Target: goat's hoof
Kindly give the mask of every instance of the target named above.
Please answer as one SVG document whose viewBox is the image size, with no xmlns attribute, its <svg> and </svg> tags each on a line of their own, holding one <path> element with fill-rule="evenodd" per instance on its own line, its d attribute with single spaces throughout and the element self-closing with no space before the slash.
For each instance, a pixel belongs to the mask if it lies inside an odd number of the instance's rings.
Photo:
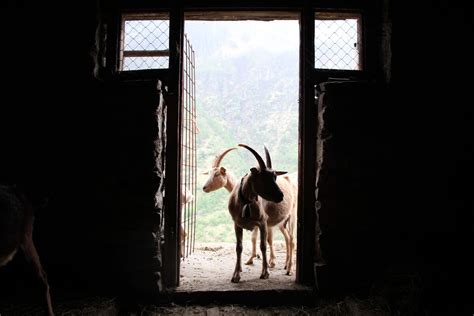
<svg viewBox="0 0 474 316">
<path fill-rule="evenodd" d="M 253 265 L 253 259 L 249 259 L 245 264 L 246 265 Z"/>
<path fill-rule="evenodd" d="M 285 265 L 284 268 L 284 270 L 287 270 L 287 265 Z"/>
<path fill-rule="evenodd" d="M 269 262 L 269 266 L 270 268 L 274 268 L 275 267 L 275 263 L 273 262 Z"/>
<path fill-rule="evenodd" d="M 232 283 L 239 283 L 240 279 L 240 276 L 234 276 L 231 280 Z"/>
<path fill-rule="evenodd" d="M 291 271 L 288 271 L 287 270 L 286 275 L 291 276 L 292 274 L 292 272 Z"/>
<path fill-rule="evenodd" d="M 261 274 L 260 279 L 268 279 L 269 277 L 269 273 L 267 272 L 265 272 Z"/>
</svg>

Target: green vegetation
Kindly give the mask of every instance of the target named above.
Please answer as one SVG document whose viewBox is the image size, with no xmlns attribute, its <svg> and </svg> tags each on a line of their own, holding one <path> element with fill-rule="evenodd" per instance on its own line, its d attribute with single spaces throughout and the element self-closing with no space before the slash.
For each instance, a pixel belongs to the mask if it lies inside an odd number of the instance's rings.
<svg viewBox="0 0 474 316">
<path fill-rule="evenodd" d="M 203 193 L 202 186 L 208 177 L 201 174 L 210 168 L 215 156 L 227 148 L 235 146 L 239 143 L 244 143 L 254 148 L 264 157 L 263 144 L 269 148 L 274 168 L 291 172 L 297 172 L 298 128 L 298 43 L 292 37 L 298 38 L 298 25 L 297 21 L 285 22 L 209 22 L 191 21 L 186 23 L 186 32 L 194 48 L 196 57 L 197 123 L 199 130 L 197 137 L 197 153 L 198 173 L 196 202 L 197 206 L 197 218 L 196 241 L 201 242 L 234 242 L 235 238 L 232 221 L 227 209 L 227 205 L 229 193 L 224 189 L 210 193 Z M 238 178 L 246 174 L 250 168 L 256 165 L 256 160 L 248 150 L 241 148 L 228 154 L 221 163 Z M 281 233 L 275 232 L 275 239 L 282 239 Z M 263 31 L 271 33 L 259 34 L 261 26 Z M 286 46 L 287 38 L 292 39 Z"/>
</svg>

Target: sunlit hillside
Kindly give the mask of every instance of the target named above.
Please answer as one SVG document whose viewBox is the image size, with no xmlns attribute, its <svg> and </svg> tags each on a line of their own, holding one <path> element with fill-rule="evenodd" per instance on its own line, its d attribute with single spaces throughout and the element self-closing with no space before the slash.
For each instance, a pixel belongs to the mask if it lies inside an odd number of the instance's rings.
<svg viewBox="0 0 474 316">
<path fill-rule="evenodd" d="M 185 31 L 194 48 L 196 57 L 196 85 L 198 125 L 197 145 L 198 165 L 197 220 L 196 240 L 203 242 L 235 241 L 233 223 L 227 209 L 227 204 L 229 193 L 223 189 L 210 193 L 203 193 L 202 186 L 207 177 L 201 174 L 210 167 L 215 156 L 227 148 L 235 146 L 239 143 L 248 144 L 264 156 L 264 144 L 270 149 L 274 168 L 291 172 L 297 172 L 298 126 L 298 21 L 288 21 L 259 22 L 255 21 L 220 22 L 187 21 L 185 27 Z M 248 172 L 250 168 L 256 165 L 256 160 L 248 150 L 242 148 L 232 152 L 221 163 L 238 178 Z M 281 233 L 275 233 L 275 239 L 281 239 Z"/>
</svg>

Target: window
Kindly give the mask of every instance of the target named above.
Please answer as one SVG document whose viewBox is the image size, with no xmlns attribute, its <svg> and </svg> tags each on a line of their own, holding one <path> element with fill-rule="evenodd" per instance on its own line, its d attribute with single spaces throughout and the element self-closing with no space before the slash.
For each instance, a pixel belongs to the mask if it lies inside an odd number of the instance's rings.
<svg viewBox="0 0 474 316">
<path fill-rule="evenodd" d="M 169 66 L 169 14 L 138 15 L 128 14 L 122 17 L 122 26 L 119 69 L 123 71 L 152 69 L 167 69 Z"/>
<path fill-rule="evenodd" d="M 362 70 L 361 49 L 361 40 L 360 29 L 361 19 L 359 14 L 353 13 L 329 12 L 317 12 L 315 18 L 315 68 L 321 69 L 342 70 Z"/>
</svg>

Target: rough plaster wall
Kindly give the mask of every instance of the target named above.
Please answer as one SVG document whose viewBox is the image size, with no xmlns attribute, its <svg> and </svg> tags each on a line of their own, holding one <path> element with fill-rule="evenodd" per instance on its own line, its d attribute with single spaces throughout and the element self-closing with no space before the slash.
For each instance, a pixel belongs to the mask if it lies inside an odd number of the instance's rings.
<svg viewBox="0 0 474 316">
<path fill-rule="evenodd" d="M 393 213 L 386 198 L 392 190 L 387 185 L 390 172 L 386 170 L 387 163 L 386 143 L 389 139 L 383 125 L 388 126 L 384 112 L 383 92 L 376 85 L 362 82 L 331 82 L 321 84 L 318 107 L 320 128 L 317 144 L 319 152 L 318 161 L 323 163 L 318 175 L 318 201 L 321 205 L 319 216 L 321 228 L 320 249 L 326 264 L 318 269 L 318 278 L 323 289 L 343 290 L 364 285 L 384 266 L 386 251 L 384 247 L 385 236 L 384 232 L 389 226 L 387 220 Z"/>
<path fill-rule="evenodd" d="M 323 165 L 324 149 L 324 143 L 327 136 L 322 135 L 325 131 L 324 126 L 324 112 L 325 108 L 323 98 L 325 96 L 318 91 L 316 93 L 317 97 L 317 101 L 316 99 L 318 113 L 317 117 L 318 121 L 318 128 L 316 136 L 316 186 L 316 193 L 315 191 L 316 199 L 316 204 L 315 208 L 317 213 L 316 217 L 315 242 L 315 257 L 316 267 L 324 265 L 324 257 L 320 245 L 320 237 L 322 233 L 319 220 L 319 211 L 321 207 L 321 202 L 319 199 L 319 180 L 321 169 L 325 166 Z"/>
<path fill-rule="evenodd" d="M 155 194 L 163 190 L 161 178 L 162 170 L 159 166 L 158 162 L 163 159 L 163 146 L 157 147 L 157 142 L 163 142 L 162 132 L 164 134 L 163 121 L 157 121 L 157 114 L 162 118 L 161 113 L 165 108 L 155 80 L 148 82 L 128 82 L 120 84 L 117 88 L 114 102 L 114 106 L 120 114 L 115 125 L 117 143 L 116 147 L 121 152 L 118 156 L 121 187 L 117 197 L 119 201 L 116 206 L 120 215 L 115 222 L 118 239 L 118 247 L 121 254 L 117 259 L 125 272 L 124 280 L 127 284 L 127 291 L 142 296 L 148 296 L 158 292 L 160 275 L 158 273 L 160 262 L 159 251 L 156 234 L 161 229 L 160 224 L 162 217 L 160 206 L 162 196 Z"/>
<path fill-rule="evenodd" d="M 161 90 L 161 82 L 159 82 L 157 87 L 160 96 L 160 100 L 156 111 L 157 133 L 157 137 L 155 141 L 156 176 L 159 184 L 155 197 L 155 210 L 158 216 L 158 220 L 155 224 L 153 228 L 156 244 L 156 255 L 158 266 L 162 268 L 162 253 L 161 249 L 164 231 L 164 225 L 163 202 L 165 186 L 163 181 L 165 172 L 166 133 L 166 114 L 167 110 Z M 162 291 L 162 271 L 158 269 L 155 273 L 157 285 L 159 290 Z"/>
<path fill-rule="evenodd" d="M 48 140 L 51 150 L 45 154 L 52 159 L 47 175 L 49 204 L 39 215 L 35 227 L 40 252 L 50 279 L 52 293 L 85 292 L 89 294 L 121 295 L 131 299 L 134 295 L 145 298 L 158 292 L 158 272 L 160 264 L 155 235 L 161 219 L 161 209 L 155 205 L 155 195 L 160 185 L 160 174 L 156 169 L 155 142 L 163 130 L 157 125 L 157 112 L 162 110 L 155 82 L 140 82 L 134 83 L 110 82 L 97 84 L 96 88 L 83 86 L 74 96 L 80 107 L 67 110 L 66 120 L 49 119 L 48 124 L 57 131 Z"/>
</svg>

